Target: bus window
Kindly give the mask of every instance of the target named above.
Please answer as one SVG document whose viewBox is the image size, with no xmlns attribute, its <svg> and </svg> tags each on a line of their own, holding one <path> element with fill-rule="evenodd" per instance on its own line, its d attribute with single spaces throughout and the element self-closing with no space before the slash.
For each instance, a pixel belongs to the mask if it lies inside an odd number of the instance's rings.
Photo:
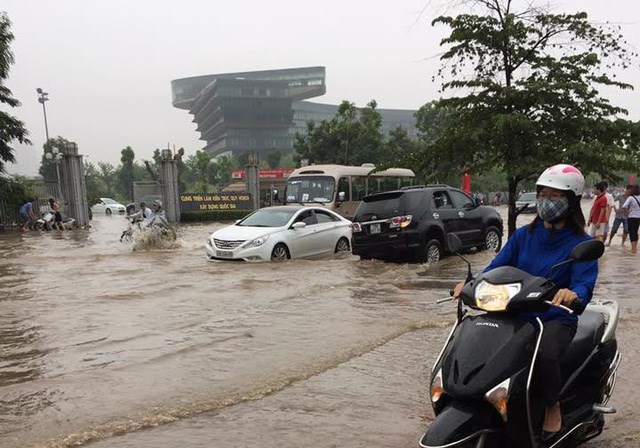
<svg viewBox="0 0 640 448">
<path fill-rule="evenodd" d="M 400 185 L 399 188 L 406 187 L 413 185 L 413 178 L 402 177 L 398 177 Z"/>
<path fill-rule="evenodd" d="M 344 197 L 342 198 L 337 197 L 337 200 L 346 201 L 351 201 L 350 197 L 349 178 L 347 177 L 341 177 L 338 182 L 338 196 L 340 193 L 344 193 Z"/>
<path fill-rule="evenodd" d="M 398 190 L 400 187 L 399 182 L 399 178 L 397 177 L 381 177 L 380 180 L 380 191 L 389 191 Z"/>
<path fill-rule="evenodd" d="M 351 176 L 352 188 L 352 201 L 361 201 L 367 194 L 367 176 L 356 176 Z"/>
<path fill-rule="evenodd" d="M 286 198 L 286 202 L 317 202 L 328 203 L 333 201 L 335 182 L 333 178 L 328 176 L 315 176 L 313 177 L 290 178 L 287 183 Z"/>
</svg>

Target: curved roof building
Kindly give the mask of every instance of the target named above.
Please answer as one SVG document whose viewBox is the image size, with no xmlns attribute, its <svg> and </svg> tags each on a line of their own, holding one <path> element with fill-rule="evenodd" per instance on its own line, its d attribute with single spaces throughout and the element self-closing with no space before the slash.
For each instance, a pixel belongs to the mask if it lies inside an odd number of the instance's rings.
<svg viewBox="0 0 640 448">
<path fill-rule="evenodd" d="M 261 155 L 275 149 L 285 153 L 292 151 L 295 132 L 305 132 L 307 121 L 318 121 L 334 117 L 338 106 L 308 102 L 303 100 L 323 95 L 326 91 L 324 66 L 207 75 L 178 79 L 171 81 L 173 106 L 189 111 L 205 144 L 204 149 L 215 156 L 230 153 L 239 153 L 249 150 Z M 379 109 L 383 119 L 383 131 L 387 132 L 399 126 L 406 128 L 411 136 L 415 136 L 414 110 L 391 110 Z"/>
</svg>

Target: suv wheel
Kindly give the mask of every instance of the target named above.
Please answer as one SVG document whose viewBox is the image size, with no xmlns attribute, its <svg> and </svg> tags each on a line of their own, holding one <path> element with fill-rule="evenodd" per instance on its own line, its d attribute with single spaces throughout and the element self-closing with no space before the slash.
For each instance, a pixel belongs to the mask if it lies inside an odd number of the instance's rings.
<svg viewBox="0 0 640 448">
<path fill-rule="evenodd" d="M 434 263 L 439 262 L 442 257 L 442 250 L 440 242 L 436 239 L 430 239 L 426 244 L 424 248 L 423 255 L 423 261 L 427 263 Z"/>
<path fill-rule="evenodd" d="M 502 235 L 496 227 L 489 227 L 486 232 L 485 236 L 485 240 L 484 247 L 485 249 L 495 253 L 499 252 L 501 248 L 502 242 Z"/>
</svg>

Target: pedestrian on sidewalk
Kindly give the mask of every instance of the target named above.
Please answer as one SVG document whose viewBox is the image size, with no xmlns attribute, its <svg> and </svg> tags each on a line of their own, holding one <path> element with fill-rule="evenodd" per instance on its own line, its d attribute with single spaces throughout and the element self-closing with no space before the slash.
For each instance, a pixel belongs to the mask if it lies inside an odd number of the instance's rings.
<svg viewBox="0 0 640 448">
<path fill-rule="evenodd" d="M 631 254 L 637 254 L 638 234 L 638 230 L 640 226 L 640 189 L 638 185 L 629 185 L 631 192 L 631 194 L 624 203 L 623 208 L 627 211 L 628 221 L 629 238 L 631 243 Z"/>
</svg>

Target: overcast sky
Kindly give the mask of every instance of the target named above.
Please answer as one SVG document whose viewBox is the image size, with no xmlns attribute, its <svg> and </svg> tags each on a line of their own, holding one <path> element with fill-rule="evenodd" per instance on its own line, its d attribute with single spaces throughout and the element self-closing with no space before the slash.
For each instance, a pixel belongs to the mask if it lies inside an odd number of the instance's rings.
<svg viewBox="0 0 640 448">
<path fill-rule="evenodd" d="M 46 103 L 50 137 L 61 136 L 77 143 L 90 162 L 107 161 L 117 166 L 122 148 L 128 145 L 134 149 L 137 160 L 148 159 L 156 147 L 184 147 L 189 155 L 204 146 L 188 113 L 171 106 L 170 80 L 177 78 L 217 73 L 310 66 L 326 66 L 327 94 L 312 101 L 335 104 L 346 98 L 360 106 L 375 98 L 381 108 L 416 109 L 426 102 L 437 98 L 437 87 L 430 79 L 438 65 L 439 41 L 446 31 L 443 26 L 431 27 L 431 19 L 442 13 L 456 14 L 447 0 L 269 0 L 0 0 L 0 10 L 8 12 L 15 38 L 12 47 L 16 60 L 6 84 L 23 104 L 10 112 L 26 122 L 34 146 L 17 146 L 18 163 L 7 166 L 9 173 L 36 175 L 45 137 L 42 107 L 37 101 L 36 88 L 40 87 L 49 93 L 50 101 Z M 593 21 L 620 23 L 631 46 L 640 50 L 640 4 L 635 0 L 558 0 L 553 7 L 558 11 L 586 10 Z M 638 90 L 608 95 L 613 102 L 628 109 L 632 119 L 640 119 L 640 68 L 635 67 L 619 76 Z"/>
</svg>

